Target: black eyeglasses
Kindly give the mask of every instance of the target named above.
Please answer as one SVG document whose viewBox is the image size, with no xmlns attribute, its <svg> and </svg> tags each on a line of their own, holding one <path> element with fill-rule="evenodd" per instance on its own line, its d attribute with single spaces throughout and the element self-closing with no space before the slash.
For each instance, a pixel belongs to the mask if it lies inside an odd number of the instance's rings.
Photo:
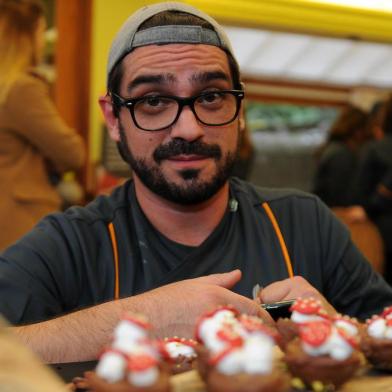
<svg viewBox="0 0 392 392">
<path fill-rule="evenodd" d="M 164 95 L 153 95 L 135 98 L 124 98 L 114 93 L 110 92 L 109 94 L 112 98 L 113 105 L 118 108 L 124 106 L 128 109 L 136 126 L 141 129 L 147 131 L 157 131 L 165 129 L 171 126 L 176 122 L 185 106 L 189 106 L 197 119 L 201 123 L 208 126 L 222 126 L 230 123 L 238 116 L 241 101 L 244 97 L 244 90 L 217 90 L 215 91 L 209 91 L 190 97 L 183 97 Z"/>
</svg>

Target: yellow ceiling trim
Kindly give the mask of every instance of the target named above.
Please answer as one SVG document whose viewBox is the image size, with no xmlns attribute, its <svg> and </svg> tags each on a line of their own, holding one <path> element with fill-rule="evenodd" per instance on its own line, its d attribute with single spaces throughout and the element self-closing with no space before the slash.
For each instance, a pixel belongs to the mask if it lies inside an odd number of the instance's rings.
<svg viewBox="0 0 392 392">
<path fill-rule="evenodd" d="M 196 6 L 210 14 L 223 23 L 245 26 L 276 29 L 294 32 L 300 32 L 317 34 L 329 36 L 341 37 L 383 42 L 392 42 L 392 11 L 371 10 L 366 8 L 358 8 L 348 5 L 312 0 L 247 0 L 243 1 L 233 0 L 190 0 L 184 2 Z"/>
</svg>

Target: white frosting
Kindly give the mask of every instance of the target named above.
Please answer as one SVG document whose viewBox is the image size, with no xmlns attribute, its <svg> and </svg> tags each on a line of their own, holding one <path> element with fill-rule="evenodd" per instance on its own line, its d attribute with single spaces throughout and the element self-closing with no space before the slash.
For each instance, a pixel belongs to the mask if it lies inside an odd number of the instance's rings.
<svg viewBox="0 0 392 392">
<path fill-rule="evenodd" d="M 173 342 L 169 342 L 165 343 L 165 346 L 171 358 L 176 358 L 180 356 L 181 355 L 190 358 L 195 356 L 195 350 L 191 346 L 184 344 L 180 342 L 172 341 Z"/>
<path fill-rule="evenodd" d="M 233 312 L 229 310 L 223 309 L 218 311 L 211 317 L 204 319 L 199 326 L 199 330 L 198 330 L 200 338 L 209 351 L 214 353 L 218 352 L 222 350 L 226 347 L 227 343 L 219 338 L 216 333 L 221 329 L 223 324 L 237 325 L 238 322 Z"/>
<path fill-rule="evenodd" d="M 145 329 L 138 325 L 128 320 L 121 320 L 116 327 L 114 331 L 114 339 L 123 339 L 123 338 L 131 340 L 138 340 L 145 339 L 147 336 L 147 332 Z"/>
<path fill-rule="evenodd" d="M 384 334 L 384 338 L 390 340 L 392 340 L 392 327 L 387 327 L 385 332 Z"/>
<path fill-rule="evenodd" d="M 217 366 L 218 371 L 224 374 L 229 375 L 233 375 L 238 373 L 242 371 L 243 354 L 241 349 L 236 349 L 231 352 L 225 356 L 218 362 L 216 368 Z"/>
<path fill-rule="evenodd" d="M 296 323 L 302 323 L 315 321 L 319 321 L 324 320 L 323 317 L 320 316 L 316 314 L 305 314 L 294 310 L 291 315 L 291 321 L 295 322 Z"/>
<path fill-rule="evenodd" d="M 302 342 L 302 346 L 305 352 L 312 356 L 328 355 L 334 359 L 339 360 L 344 360 L 348 358 L 352 354 L 353 350 L 352 346 L 339 334 L 336 328 L 332 328 L 331 334 L 325 342 L 319 346 L 315 347 L 308 344 L 306 342 Z"/>
<path fill-rule="evenodd" d="M 120 351 L 126 354 L 129 354 L 133 352 L 138 343 L 134 341 L 136 340 L 125 338 L 127 337 L 120 337 L 122 338 L 118 338 L 113 341 L 111 346 L 112 348 Z"/>
<path fill-rule="evenodd" d="M 126 363 L 126 359 L 121 354 L 113 352 L 107 352 L 102 355 L 98 364 L 96 368 L 96 372 L 98 376 L 110 383 L 114 383 L 119 381 L 123 379 L 125 374 Z"/>
<path fill-rule="evenodd" d="M 157 366 L 153 366 L 143 371 L 133 371 L 129 372 L 128 377 L 128 379 L 129 383 L 135 386 L 140 387 L 145 387 L 153 385 L 158 379 L 159 375 L 159 371 Z"/>
<path fill-rule="evenodd" d="M 205 319 L 199 326 L 199 336 L 211 354 L 219 356 L 229 349 L 230 351 L 224 354 L 216 364 L 217 370 L 223 374 L 230 375 L 241 373 L 256 374 L 265 374 L 271 372 L 273 365 L 273 351 L 275 343 L 274 339 L 262 330 L 247 330 L 234 313 L 228 310 L 222 310 L 217 312 L 211 317 Z M 231 331 L 242 339 L 242 345 L 229 348 L 231 343 L 223 339 L 218 336 L 218 332 L 228 326 Z"/>
<path fill-rule="evenodd" d="M 243 346 L 235 349 L 226 355 L 218 362 L 217 367 L 218 371 L 227 375 L 231 375 L 243 372 L 250 374 L 265 374 L 271 372 L 273 364 L 273 352 L 274 342 L 272 338 L 265 334 L 258 332 L 247 338 Z"/>
<path fill-rule="evenodd" d="M 369 325 L 367 330 L 369 335 L 374 338 L 381 339 L 388 339 L 392 340 L 392 326 L 387 326 L 387 324 L 386 319 L 382 318 L 375 318 L 377 319 L 371 321 Z"/>
<path fill-rule="evenodd" d="M 256 333 L 247 339 L 244 348 L 243 347 L 244 362 L 243 364 L 245 372 L 251 374 L 263 374 L 270 373 L 272 369 L 273 364 L 274 340 L 269 336 L 265 334 Z"/>
<path fill-rule="evenodd" d="M 346 320 L 342 319 L 339 319 L 334 322 L 335 326 L 342 329 L 350 336 L 356 336 L 358 333 L 358 328 L 352 323 Z"/>
</svg>

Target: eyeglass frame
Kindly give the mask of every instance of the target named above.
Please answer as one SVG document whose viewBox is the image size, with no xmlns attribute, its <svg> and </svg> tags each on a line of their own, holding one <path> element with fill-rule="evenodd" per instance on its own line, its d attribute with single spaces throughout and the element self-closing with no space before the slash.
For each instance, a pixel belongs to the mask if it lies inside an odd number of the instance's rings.
<svg viewBox="0 0 392 392">
<path fill-rule="evenodd" d="M 113 105 L 118 108 L 125 107 L 129 110 L 134 124 L 140 129 L 149 132 L 161 131 L 170 127 L 176 122 L 181 114 L 184 107 L 189 106 L 197 120 L 204 125 L 209 126 L 224 126 L 234 121 L 238 115 L 241 107 L 241 102 L 245 96 L 244 90 L 236 90 L 216 90 L 208 91 L 189 97 L 180 97 L 172 95 L 155 95 L 132 98 L 125 98 L 113 92 L 109 91 L 108 94 L 111 97 Z M 178 106 L 177 114 L 172 122 L 164 127 L 159 128 L 154 130 L 142 128 L 136 120 L 134 110 L 136 104 L 141 101 L 148 98 L 161 98 L 172 99 L 177 102 Z M 195 110 L 194 106 L 196 99 L 210 94 L 212 93 L 228 93 L 234 96 L 236 100 L 236 110 L 234 115 L 231 120 L 225 122 L 220 124 L 213 124 L 207 123 L 201 120 Z"/>
</svg>

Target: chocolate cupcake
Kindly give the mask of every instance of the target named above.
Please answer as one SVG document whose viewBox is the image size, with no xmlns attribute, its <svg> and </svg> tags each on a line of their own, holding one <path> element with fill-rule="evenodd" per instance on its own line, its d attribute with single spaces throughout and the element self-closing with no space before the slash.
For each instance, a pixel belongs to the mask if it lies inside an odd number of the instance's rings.
<svg viewBox="0 0 392 392">
<path fill-rule="evenodd" d="M 231 392 L 254 391 L 285 391 L 289 389 L 290 379 L 287 373 L 275 366 L 274 355 L 277 332 L 264 324 L 261 319 L 253 316 L 243 315 L 229 309 L 220 309 L 215 312 L 210 313 L 202 318 L 198 325 L 197 336 L 202 345 L 198 348 L 198 365 L 201 376 L 205 381 L 208 391 L 227 391 Z"/>
<path fill-rule="evenodd" d="M 314 321 L 321 321 L 330 318 L 322 306 L 322 302 L 312 297 L 304 298 L 298 297 L 290 308 L 291 314 L 290 318 L 281 318 L 277 320 L 276 327 L 281 336 L 281 341 L 280 345 L 282 349 L 299 334 L 299 325 L 302 323 Z"/>
<path fill-rule="evenodd" d="M 385 308 L 381 315 L 375 315 L 370 319 L 366 321 L 366 323 L 361 330 L 361 348 L 368 361 L 374 366 L 380 369 L 387 370 L 392 370 L 392 306 Z"/>
<path fill-rule="evenodd" d="M 97 366 L 94 372 L 86 372 L 83 382 L 90 391 L 103 392 L 121 391 L 128 392 L 166 392 L 170 390 L 169 377 L 167 366 L 164 361 L 162 346 L 158 341 L 150 338 L 149 334 L 151 327 L 147 322 L 145 318 L 139 315 L 125 314 L 115 329 L 111 345 L 104 350 L 101 355 Z"/>
<path fill-rule="evenodd" d="M 350 334 L 345 329 L 334 324 L 333 320 L 324 320 L 299 324 L 299 336 L 287 344 L 284 359 L 293 375 L 301 379 L 306 385 L 310 386 L 315 382 L 320 382 L 326 385 L 332 385 L 337 388 L 353 376 L 359 368 L 362 362 L 362 358 L 361 354 L 358 350 L 359 340 L 357 334 Z"/>
</svg>

